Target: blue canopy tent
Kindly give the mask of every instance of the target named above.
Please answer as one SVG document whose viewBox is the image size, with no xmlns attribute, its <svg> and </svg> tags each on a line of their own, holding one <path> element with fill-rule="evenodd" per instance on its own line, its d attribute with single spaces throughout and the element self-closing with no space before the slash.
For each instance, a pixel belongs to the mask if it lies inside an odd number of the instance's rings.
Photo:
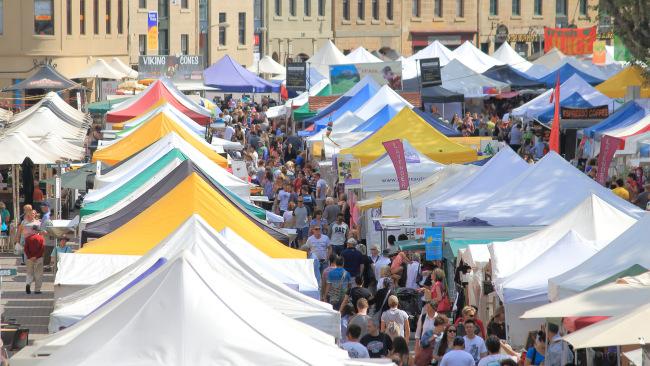
<svg viewBox="0 0 650 366">
<path fill-rule="evenodd" d="M 399 111 L 389 105 L 386 105 L 379 111 L 368 120 L 351 131 L 354 132 L 372 132 L 376 131 L 383 126 L 395 116 Z"/>
<path fill-rule="evenodd" d="M 204 84 L 211 87 L 217 88 L 221 91 L 226 92 L 257 93 L 279 92 L 280 87 L 259 77 L 253 73 L 247 70 L 227 55 L 203 71 L 204 80 Z"/>
<path fill-rule="evenodd" d="M 428 123 L 437 130 L 443 134 L 448 137 L 454 137 L 461 136 L 460 132 L 449 125 L 445 123 L 438 118 L 435 117 L 431 114 L 423 111 L 418 108 L 413 108 L 414 112 Z"/>
<path fill-rule="evenodd" d="M 583 136 L 593 138 L 609 130 L 630 125 L 638 121 L 647 115 L 648 111 L 636 101 L 630 101 L 619 108 L 607 118 L 603 120 L 599 123 L 583 130 Z"/>
<path fill-rule="evenodd" d="M 492 79 L 509 84 L 513 90 L 534 89 L 545 88 L 545 84 L 523 73 L 508 65 L 497 65 L 483 72 L 483 75 Z"/>
<path fill-rule="evenodd" d="M 355 90 L 355 89 L 359 84 L 326 107 L 319 111 L 319 112 L 316 116 L 309 118 L 304 121 L 307 124 L 321 121 L 317 124 L 321 126 L 326 126 L 329 121 L 334 121 L 335 120 L 346 111 L 353 111 L 359 108 L 363 103 L 359 104 L 360 101 L 366 102 L 370 97 L 376 93 L 379 87 L 376 83 L 368 83 Z M 358 95 L 359 95 L 355 100 L 355 101 L 348 105 L 349 101 Z"/>
<path fill-rule="evenodd" d="M 560 104 L 561 107 L 576 108 L 585 108 L 594 107 L 590 103 L 583 98 L 578 92 L 574 92 L 566 98 L 561 101 Z M 554 115 L 554 104 L 549 104 L 549 106 L 539 113 L 536 118 L 539 122 L 546 123 L 552 120 Z"/>
<path fill-rule="evenodd" d="M 544 76 L 539 79 L 538 81 L 544 84 L 549 88 L 553 88 L 556 83 L 557 74 L 560 73 L 560 83 L 564 83 L 566 81 L 572 76 L 576 74 L 589 84 L 592 85 L 596 85 L 602 83 L 604 80 L 594 77 L 579 70 L 570 64 L 566 62 L 564 65 Z"/>
</svg>

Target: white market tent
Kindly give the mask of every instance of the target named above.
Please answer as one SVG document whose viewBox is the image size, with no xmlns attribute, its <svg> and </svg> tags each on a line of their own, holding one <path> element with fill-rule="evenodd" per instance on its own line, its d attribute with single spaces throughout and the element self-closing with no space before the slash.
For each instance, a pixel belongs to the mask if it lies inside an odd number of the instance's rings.
<svg viewBox="0 0 650 366">
<path fill-rule="evenodd" d="M 6 122 L 10 120 L 13 116 L 13 112 L 10 112 L 12 111 L 1 108 L 0 109 L 0 122 Z"/>
<path fill-rule="evenodd" d="M 126 75 L 127 78 L 136 79 L 138 78 L 138 72 L 129 67 L 129 66 L 119 59 L 120 58 L 113 57 L 110 62 L 109 65 L 116 70 Z"/>
<path fill-rule="evenodd" d="M 543 66 L 551 72 L 561 67 L 567 63 L 573 66 L 577 69 L 591 76 L 604 80 L 608 78 L 608 77 L 599 66 L 595 65 L 589 61 L 582 61 L 570 56 L 564 55 L 561 51 L 556 48 L 554 48 L 533 62 L 533 64 Z M 530 75 L 538 78 L 545 75 L 534 75 Z"/>
<path fill-rule="evenodd" d="M 555 70 L 562 62 L 566 57 L 559 49 L 554 48 L 532 62 L 534 64 L 543 66 L 550 70 Z"/>
<path fill-rule="evenodd" d="M 364 120 L 368 120 L 383 108 L 388 105 L 398 111 L 405 107 L 412 108 L 414 106 L 407 101 L 391 88 L 387 85 L 384 85 L 365 103 L 353 112 L 359 117 Z M 337 123 L 338 119 L 332 124 L 334 125 Z"/>
<path fill-rule="evenodd" d="M 39 341 L 34 346 L 26 347 L 11 360 L 13 365 L 33 364 L 36 360 L 43 365 L 89 365 L 98 366 L 119 364 L 127 360 L 132 364 L 146 365 L 161 364 L 169 365 L 246 364 L 287 365 L 301 364 L 312 365 L 346 365 L 349 359 L 346 352 L 337 348 L 332 337 L 283 315 L 241 289 L 225 274 L 214 269 L 207 260 L 187 250 L 169 260 L 159 269 L 126 291 L 120 296 L 94 312 L 75 326 Z"/>
<path fill-rule="evenodd" d="M 211 161 L 207 157 L 182 138 L 175 133 L 171 132 L 161 139 L 119 165 L 106 174 L 103 174 L 95 178 L 95 184 L 96 190 L 90 192 L 85 196 L 85 200 L 94 201 L 100 199 L 137 175 L 170 151 L 176 148 L 197 164 L 209 167 L 207 161 Z M 250 193 L 248 184 L 223 169 L 219 167 L 211 172 L 205 172 L 222 185 L 242 198 L 247 199 Z M 99 191 L 103 188 L 108 186 L 112 187 L 110 189 Z M 218 167 L 215 163 L 211 164 Z"/>
<path fill-rule="evenodd" d="M 62 159 L 66 160 L 79 161 L 83 159 L 85 155 L 85 148 L 70 143 L 54 133 L 49 133 L 39 140 L 37 142 L 38 145 L 45 150 L 54 154 Z"/>
<path fill-rule="evenodd" d="M 317 95 L 320 91 L 329 85 L 329 81 L 326 79 L 324 79 L 319 81 L 310 87 L 308 91 L 302 93 L 296 97 L 288 100 L 283 104 L 271 107 L 264 113 L 269 119 L 276 118 L 282 116 L 288 116 L 291 112 L 293 108 L 297 108 L 309 102 L 309 97 Z"/>
<path fill-rule="evenodd" d="M 454 59 L 441 69 L 442 84 L 443 88 L 465 95 L 465 98 L 484 98 L 487 94 L 485 89 L 494 89 L 498 92 L 510 91 L 510 87 L 508 84 L 492 79 L 474 71 L 458 59 Z"/>
<path fill-rule="evenodd" d="M 189 250 L 207 260 L 210 264 L 212 269 L 230 278 L 231 283 L 236 283 L 238 287 L 289 317 L 299 320 L 336 337 L 340 334 L 339 314 L 329 306 L 299 292 L 313 292 L 318 296 L 318 289 L 311 259 L 276 260 L 269 257 L 228 229 L 227 238 L 218 233 L 205 222 L 200 216 L 195 214 L 186 220 L 178 229 L 145 255 L 124 269 L 94 285 L 58 300 L 50 317 L 49 332 L 56 332 L 63 327 L 68 327 L 82 319 L 134 282 L 146 277 L 159 266 L 164 259 L 170 259 L 183 250 Z M 107 258 L 95 262 L 92 268 L 101 268 L 110 263 L 112 255 L 102 255 Z M 87 254 L 70 254 L 65 257 L 83 257 Z M 68 265 L 75 266 L 75 261 L 67 261 Z M 79 271 L 87 270 L 88 266 Z M 81 262 L 84 266 L 89 263 Z"/>
<path fill-rule="evenodd" d="M 569 271 L 549 279 L 549 299 L 555 301 L 580 292 L 635 265 L 639 265 L 645 268 L 650 268 L 650 257 L 648 253 L 648 246 L 650 242 L 650 214 L 646 213 L 642 218 L 587 261 Z"/>
<path fill-rule="evenodd" d="M 197 123 L 185 114 L 169 103 L 164 103 L 150 110 L 142 115 L 130 120 L 125 123 L 123 132 L 117 134 L 117 140 L 126 137 L 134 132 L 148 120 L 159 114 L 163 114 L 195 134 L 202 136 L 205 134 L 205 127 Z"/>
<path fill-rule="evenodd" d="M 31 113 L 28 117 L 21 119 L 19 123 L 11 123 L 10 127 L 6 130 L 7 133 L 16 132 L 22 132 L 28 137 L 34 139 L 39 139 L 50 133 L 56 134 L 62 138 L 79 143 L 85 138 L 87 129 L 73 126 L 57 116 L 51 109 L 44 106 Z"/>
<path fill-rule="evenodd" d="M 505 65 L 503 64 L 505 63 L 497 59 L 484 53 L 476 47 L 470 41 L 465 41 L 464 43 L 453 51 L 454 57 L 456 59 L 475 72 L 480 74 L 495 66 Z"/>
<path fill-rule="evenodd" d="M 624 277 L 605 285 L 599 286 L 527 311 L 521 318 L 550 318 L 573 317 L 602 316 L 618 316 L 626 314 L 650 302 L 650 271 L 637 276 Z M 612 299 L 625 299 L 625 301 L 612 301 Z"/>
<path fill-rule="evenodd" d="M 0 146 L 2 146 L 2 154 L 0 154 L 0 165 L 21 164 L 28 156 L 34 164 L 54 164 L 60 157 L 53 153 L 45 150 L 22 133 L 20 132 L 13 132 L 0 137 Z"/>
<path fill-rule="evenodd" d="M 315 52 L 313 56 L 307 60 L 309 67 L 316 68 L 317 71 L 328 79 L 329 79 L 329 65 L 336 65 L 348 63 L 344 55 L 334 44 L 331 40 L 327 40 L 319 50 Z"/>
<path fill-rule="evenodd" d="M 634 218 L 640 217 L 643 211 L 630 203 L 621 199 L 610 190 L 599 184 L 580 171 L 555 152 L 550 152 L 529 170 L 499 190 L 487 200 L 479 205 L 466 211 L 461 212 L 461 218 L 471 218 L 475 217 L 485 221 L 494 226 L 516 226 L 549 225 L 581 203 L 592 194 L 619 210 Z"/>
<path fill-rule="evenodd" d="M 368 192 L 372 191 L 377 192 L 390 192 L 399 190 L 395 168 L 388 154 L 384 154 L 372 163 L 361 169 L 361 179 L 363 191 Z M 442 169 L 444 165 L 434 161 L 422 154 L 409 144 L 407 140 L 402 141 L 408 174 L 408 179 L 411 185 L 417 184 L 438 170 Z"/>
<path fill-rule="evenodd" d="M 48 108 L 60 118 L 75 127 L 88 129 L 92 121 L 90 116 L 76 109 L 63 100 L 56 92 L 49 92 L 39 101 L 24 111 L 14 115 L 10 121 L 10 125 L 17 125 L 19 124 L 41 108 L 44 107 Z"/>
<path fill-rule="evenodd" d="M 592 105 L 608 105 L 611 113 L 613 110 L 613 103 L 611 99 L 598 91 L 577 75 L 573 75 L 560 85 L 560 102 L 578 92 L 580 96 Z M 521 117 L 531 119 L 536 117 L 550 106 L 550 97 L 554 90 L 554 88 L 546 91 L 518 108 L 513 109 L 511 115 L 515 117 Z"/>
<path fill-rule="evenodd" d="M 358 47 L 345 56 L 347 63 L 353 64 L 364 63 L 376 63 L 384 61 L 375 56 L 368 51 L 362 46 Z"/>
<path fill-rule="evenodd" d="M 426 47 L 420 50 L 411 56 L 406 59 L 411 61 L 429 58 L 439 58 L 440 64 L 442 66 L 444 66 L 456 57 L 453 51 L 452 51 L 437 40 L 436 40 L 430 44 Z"/>
<path fill-rule="evenodd" d="M 639 153 L 640 144 L 643 143 L 647 144 L 650 140 L 650 131 L 648 132 L 642 133 L 635 135 L 627 137 L 625 141 L 624 149 L 617 150 L 615 154 L 616 156 L 623 155 L 633 155 Z"/>
<path fill-rule="evenodd" d="M 528 170 L 533 168 L 508 146 L 505 146 L 482 167 L 478 173 L 445 193 L 428 202 L 418 205 L 417 218 L 423 222 L 436 221 L 434 222 L 458 221 L 461 211 L 478 204 L 487 199 L 500 188 Z"/>
<path fill-rule="evenodd" d="M 250 71 L 257 74 L 272 74 L 274 75 L 287 73 L 285 67 L 280 64 L 267 55 L 265 55 L 259 61 L 251 63 L 253 64 L 247 68 Z"/>
<path fill-rule="evenodd" d="M 127 77 L 126 74 L 114 68 L 102 59 L 98 59 L 94 62 L 84 69 L 75 74 L 72 78 L 75 79 L 91 79 L 95 78 L 106 79 L 120 80 Z"/>
<path fill-rule="evenodd" d="M 533 63 L 532 63 L 521 56 L 512 48 L 508 42 L 504 42 L 493 54 L 492 57 L 520 71 L 525 72 L 533 66 Z M 545 75 L 549 72 L 547 71 L 544 75 Z"/>
</svg>

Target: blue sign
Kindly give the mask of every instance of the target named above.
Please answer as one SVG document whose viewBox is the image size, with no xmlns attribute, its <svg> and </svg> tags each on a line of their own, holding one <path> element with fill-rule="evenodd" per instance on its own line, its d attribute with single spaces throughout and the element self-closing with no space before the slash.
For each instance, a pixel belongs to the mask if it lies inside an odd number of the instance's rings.
<svg viewBox="0 0 650 366">
<path fill-rule="evenodd" d="M 443 227 L 430 227 L 424 229 L 425 250 L 426 260 L 442 260 L 442 253 L 443 231 Z"/>
</svg>

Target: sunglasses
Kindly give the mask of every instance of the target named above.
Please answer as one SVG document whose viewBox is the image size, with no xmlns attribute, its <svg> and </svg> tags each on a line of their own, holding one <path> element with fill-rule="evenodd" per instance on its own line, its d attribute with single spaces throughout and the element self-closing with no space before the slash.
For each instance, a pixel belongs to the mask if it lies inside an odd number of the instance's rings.
<svg viewBox="0 0 650 366">
<path fill-rule="evenodd" d="M 450 333 L 456 333 L 456 329 L 448 329 L 447 332 Z"/>
</svg>

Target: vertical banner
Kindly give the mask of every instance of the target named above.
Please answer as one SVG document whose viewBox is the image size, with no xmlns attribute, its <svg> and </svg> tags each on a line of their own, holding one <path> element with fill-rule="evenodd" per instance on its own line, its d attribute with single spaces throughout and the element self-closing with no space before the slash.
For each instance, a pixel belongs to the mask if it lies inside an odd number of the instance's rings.
<svg viewBox="0 0 650 366">
<path fill-rule="evenodd" d="M 605 65 L 606 63 L 606 42 L 603 40 L 599 40 L 594 42 L 593 47 L 593 54 L 592 63 L 596 65 Z"/>
<path fill-rule="evenodd" d="M 601 139 L 601 144 L 600 151 L 597 164 L 597 170 L 596 181 L 603 185 L 607 182 L 609 168 L 615 152 L 619 149 L 621 144 L 623 140 L 612 136 L 604 135 Z"/>
<path fill-rule="evenodd" d="M 614 57 L 615 61 L 630 61 L 631 56 L 629 51 L 622 41 L 619 37 L 615 35 L 614 38 Z"/>
<path fill-rule="evenodd" d="M 360 164 L 359 160 L 348 154 L 339 154 L 336 159 L 337 163 L 338 179 L 339 183 L 344 183 L 346 188 L 346 189 L 361 188 L 361 181 Z"/>
<path fill-rule="evenodd" d="M 157 11 L 148 11 L 147 32 L 147 50 L 150 51 L 158 52 L 158 15 Z"/>
<path fill-rule="evenodd" d="M 442 84 L 441 75 L 441 68 L 439 58 L 429 58 L 425 59 L 419 59 L 420 73 L 420 78 L 421 86 L 424 87 L 440 85 Z"/>
<path fill-rule="evenodd" d="M 442 253 L 443 231 L 443 227 L 428 227 L 424 229 L 425 253 L 426 260 L 442 260 L 443 256 Z"/>
<path fill-rule="evenodd" d="M 544 27 L 544 53 L 549 52 L 551 49 L 556 48 L 566 55 L 574 55 L 593 54 L 593 45 L 597 35 L 596 26 L 586 28 L 554 28 Z"/>
<path fill-rule="evenodd" d="M 399 188 L 399 190 L 405 190 L 409 189 L 409 181 L 406 160 L 404 152 L 404 148 L 401 140 L 396 139 L 394 140 L 386 141 L 382 143 L 386 150 L 394 166 L 396 172 Z"/>
<path fill-rule="evenodd" d="M 306 63 L 302 62 L 287 62 L 286 69 L 286 89 L 290 91 L 303 91 L 307 90 L 306 75 Z"/>
</svg>

